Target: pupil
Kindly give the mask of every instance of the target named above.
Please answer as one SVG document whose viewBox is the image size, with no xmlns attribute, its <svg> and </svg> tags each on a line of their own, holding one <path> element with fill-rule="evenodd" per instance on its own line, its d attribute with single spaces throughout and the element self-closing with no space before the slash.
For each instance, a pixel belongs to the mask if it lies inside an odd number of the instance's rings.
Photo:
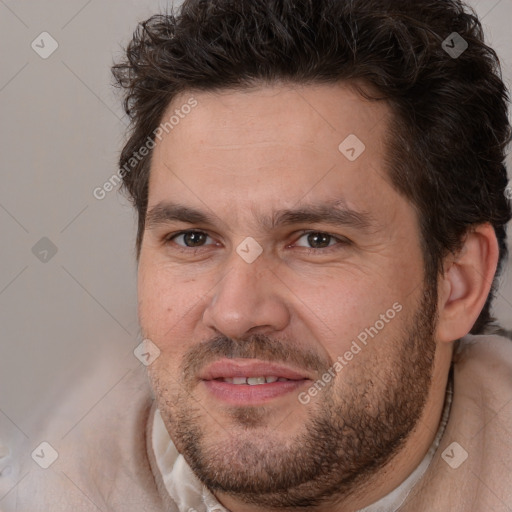
<svg viewBox="0 0 512 512">
<path fill-rule="evenodd" d="M 188 246 L 195 246 L 200 245 L 202 240 L 201 239 L 204 235 L 203 233 L 195 232 L 185 233 L 184 238 L 185 244 Z"/>
<path fill-rule="evenodd" d="M 323 247 L 325 247 L 329 245 L 329 240 L 330 236 L 326 234 L 320 233 L 311 233 L 308 237 L 308 243 L 310 243 L 310 245 L 316 246 L 320 245 Z"/>
</svg>

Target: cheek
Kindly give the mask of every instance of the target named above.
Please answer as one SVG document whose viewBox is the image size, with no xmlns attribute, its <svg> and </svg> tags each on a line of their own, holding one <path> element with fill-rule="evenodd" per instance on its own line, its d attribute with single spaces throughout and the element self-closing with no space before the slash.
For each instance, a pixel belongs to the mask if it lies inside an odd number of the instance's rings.
<svg viewBox="0 0 512 512">
<path fill-rule="evenodd" d="M 162 342 L 166 332 L 170 330 L 177 322 L 177 317 L 180 313 L 179 309 L 176 305 L 177 300 L 183 297 L 184 290 L 180 287 L 173 286 L 173 280 L 167 273 L 157 266 L 153 264 L 145 262 L 141 260 L 138 273 L 138 307 L 139 321 L 142 329 L 145 336 L 155 341 Z"/>
<path fill-rule="evenodd" d="M 391 343 L 398 335 L 405 319 L 406 304 L 416 298 L 416 294 L 411 295 L 406 278 L 401 272 L 393 273 L 389 267 L 389 272 L 370 272 L 350 271 L 346 269 L 330 272 L 328 278 L 317 275 L 313 281 L 316 286 L 304 287 L 296 277 L 294 281 L 294 286 L 290 286 L 297 298 L 295 302 L 296 311 L 299 315 L 299 323 L 310 326 L 314 336 L 332 361 L 347 354 L 346 361 L 356 359 L 355 355 L 362 350 L 367 356 L 374 351 L 386 351 L 387 339 Z M 356 356 L 361 362 L 365 357 Z M 360 350 L 353 342 L 360 344 Z"/>
<path fill-rule="evenodd" d="M 400 300 L 402 293 L 400 283 L 391 278 L 385 279 L 382 272 L 372 272 L 359 266 L 359 268 L 342 268 L 323 270 L 305 278 L 304 274 L 291 276 L 287 283 L 296 298 L 296 305 L 315 322 L 332 333 L 349 333 L 360 327 L 369 321 L 378 319 L 379 314 L 384 313 L 396 300 Z"/>
<path fill-rule="evenodd" d="M 144 336 L 152 340 L 160 349 L 166 360 L 180 356 L 188 349 L 193 341 L 193 333 L 200 318 L 201 297 L 206 290 L 199 289 L 195 278 L 184 278 L 177 269 L 162 265 L 147 258 L 145 262 L 141 259 L 138 275 L 138 308 L 139 322 Z"/>
</svg>

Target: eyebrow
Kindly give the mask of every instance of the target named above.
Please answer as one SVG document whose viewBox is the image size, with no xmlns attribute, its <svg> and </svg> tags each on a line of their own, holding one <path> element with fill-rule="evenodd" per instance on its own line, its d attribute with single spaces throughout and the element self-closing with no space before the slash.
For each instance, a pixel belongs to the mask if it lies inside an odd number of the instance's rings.
<svg viewBox="0 0 512 512">
<path fill-rule="evenodd" d="M 279 209 L 269 216 L 256 215 L 258 223 L 267 231 L 282 226 L 307 223 L 325 223 L 345 227 L 351 227 L 365 231 L 373 225 L 373 220 L 369 212 L 359 212 L 346 207 L 341 200 L 328 203 L 304 205 L 296 209 Z M 191 207 L 175 203 L 163 201 L 150 208 L 146 216 L 146 229 L 153 229 L 172 222 L 181 222 L 191 224 L 215 225 L 218 217 Z"/>
</svg>

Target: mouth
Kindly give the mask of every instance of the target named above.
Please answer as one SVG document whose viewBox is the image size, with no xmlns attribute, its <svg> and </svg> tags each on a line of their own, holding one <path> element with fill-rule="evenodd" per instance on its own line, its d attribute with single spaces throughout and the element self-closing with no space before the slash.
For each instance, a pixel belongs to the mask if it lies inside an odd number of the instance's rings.
<svg viewBox="0 0 512 512">
<path fill-rule="evenodd" d="M 219 379 L 215 379 L 228 383 L 238 385 L 258 385 L 267 384 L 275 382 L 283 382 L 292 380 L 294 379 L 287 379 L 283 377 L 271 376 L 259 376 L 257 377 L 236 377 L 230 378 L 226 377 Z"/>
<path fill-rule="evenodd" d="M 222 359 L 211 364 L 202 371 L 199 377 L 204 384 L 208 392 L 213 398 L 230 405 L 257 405 L 266 403 L 295 391 L 312 381 L 312 377 L 305 372 L 285 365 L 251 359 Z"/>
</svg>

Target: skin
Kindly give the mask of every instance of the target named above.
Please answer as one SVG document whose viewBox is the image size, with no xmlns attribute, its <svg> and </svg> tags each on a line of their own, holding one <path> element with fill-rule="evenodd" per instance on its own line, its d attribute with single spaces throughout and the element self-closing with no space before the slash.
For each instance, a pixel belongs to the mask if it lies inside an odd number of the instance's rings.
<svg viewBox="0 0 512 512">
<path fill-rule="evenodd" d="M 392 188 L 384 169 L 385 137 L 390 111 L 386 103 L 366 101 L 346 84 L 297 87 L 284 85 L 267 86 L 245 91 L 193 92 L 199 105 L 156 145 L 152 159 L 147 212 L 168 201 L 202 210 L 213 218 L 213 224 L 172 221 L 147 224 L 139 260 L 139 316 L 143 334 L 159 347 L 161 354 L 148 370 L 165 425 L 178 449 L 226 508 L 237 512 L 294 509 L 303 496 L 304 511 L 355 511 L 378 500 L 399 485 L 420 462 L 434 439 L 442 410 L 454 340 L 468 333 L 484 303 L 497 265 L 497 243 L 491 226 L 476 226 L 459 255 L 449 256 L 438 282 L 437 321 L 426 315 L 424 272 L 417 215 L 412 205 Z M 341 483 L 327 472 L 285 493 L 238 492 L 210 479 L 215 470 L 237 480 L 269 486 L 268 468 L 280 468 L 273 477 L 287 471 L 304 450 L 300 441 L 314 430 L 315 417 L 332 421 L 334 431 L 350 440 L 362 418 L 379 418 L 379 407 L 388 400 L 392 388 L 412 401 L 404 441 L 391 446 L 376 468 L 368 467 Z M 299 390 L 273 399 L 264 405 L 239 407 L 219 402 L 198 378 L 198 372 L 209 362 L 234 350 L 236 339 L 240 357 L 286 360 L 305 372 L 307 360 L 316 363 L 306 371 L 311 379 Z M 282 209 L 334 201 L 368 216 L 368 226 L 336 226 L 322 221 L 275 227 L 261 225 L 260 218 Z M 397 302 L 403 308 L 336 376 L 329 386 L 305 406 L 296 397 L 347 351 L 360 332 L 374 323 Z M 367 147 L 352 163 L 337 148 L 349 134 L 355 134 Z M 235 250 L 247 236 L 255 239 L 264 251 L 253 263 L 246 263 Z M 170 240 L 170 236 L 191 228 L 209 235 L 196 250 L 188 247 L 183 236 Z M 404 345 L 413 339 L 416 347 L 433 347 L 433 364 L 421 360 L 421 353 L 404 355 Z M 313 246 L 302 229 L 332 235 L 324 247 Z M 358 457 L 340 449 L 338 473 Z M 399 389 L 403 370 L 419 364 L 407 376 L 411 390 Z M 187 101 L 192 92 L 176 97 L 169 107 L 169 113 Z M 418 318 L 429 321 L 432 330 L 418 328 Z M 298 473 L 308 465 L 299 460 L 295 469 Z M 200 466 L 206 459 L 212 463 L 210 469 Z M 347 422 L 355 428 L 350 432 L 343 430 Z M 398 432 L 399 425 L 391 425 L 390 432 Z"/>
</svg>

